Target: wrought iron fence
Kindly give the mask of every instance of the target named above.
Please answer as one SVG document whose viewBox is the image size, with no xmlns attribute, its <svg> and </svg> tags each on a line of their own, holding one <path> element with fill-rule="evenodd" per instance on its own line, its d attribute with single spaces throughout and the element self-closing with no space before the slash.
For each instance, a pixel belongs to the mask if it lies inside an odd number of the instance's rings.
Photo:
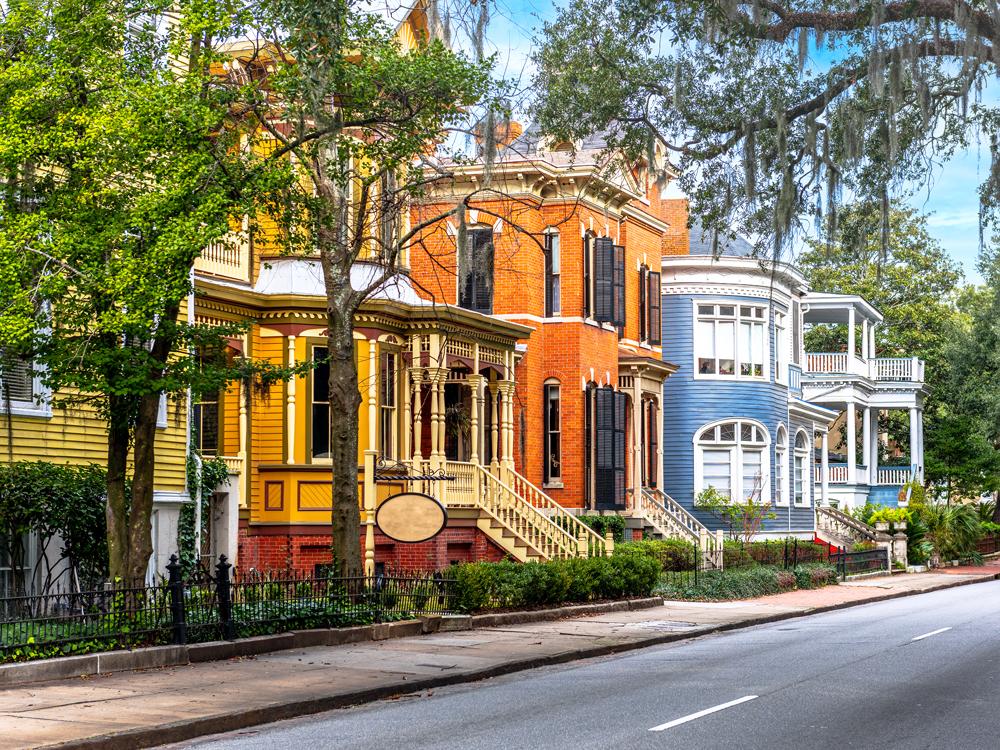
<svg viewBox="0 0 1000 750">
<path fill-rule="evenodd" d="M 829 562 L 829 549 L 824 546 L 792 538 L 779 540 L 767 540 L 744 545 L 729 545 L 723 549 L 723 569 L 743 567 L 750 565 L 770 565 L 789 570 L 806 563 L 821 562 Z"/>
<path fill-rule="evenodd" d="M 1000 550 L 1000 537 L 996 534 L 981 536 L 977 542 L 977 550 L 981 556 L 982 555 L 994 554 Z"/>
<path fill-rule="evenodd" d="M 829 560 L 837 569 L 841 576 L 845 578 L 850 575 L 855 575 L 889 570 L 889 554 L 886 548 L 874 548 L 866 550 L 849 552 L 843 549 L 830 553 Z"/>
<path fill-rule="evenodd" d="M 156 584 L 110 585 L 97 590 L 0 599 L 0 663 L 71 654 L 168 644 L 186 644 L 274 633 L 293 629 L 330 628 L 392 621 L 423 614 L 451 613 L 455 581 L 421 573 L 403 575 L 345 578 L 283 572 L 279 574 L 234 571 L 223 555 L 213 574 L 202 570 L 184 577 L 174 555 L 169 566 L 169 580 Z"/>
</svg>

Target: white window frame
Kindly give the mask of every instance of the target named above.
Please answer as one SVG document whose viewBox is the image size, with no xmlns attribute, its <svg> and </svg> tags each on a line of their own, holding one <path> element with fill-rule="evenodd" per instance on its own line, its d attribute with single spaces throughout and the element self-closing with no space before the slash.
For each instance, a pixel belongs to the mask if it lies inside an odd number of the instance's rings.
<svg viewBox="0 0 1000 750">
<path fill-rule="evenodd" d="M 728 451 L 730 455 L 730 489 L 733 497 L 744 500 L 743 473 L 743 456 L 745 451 L 761 451 L 761 496 L 772 502 L 770 469 L 771 437 L 765 425 L 757 420 L 735 417 L 730 417 L 712 422 L 699 427 L 693 436 L 694 454 L 694 496 L 703 491 L 704 467 L 704 451 Z M 742 425 L 750 425 L 760 430 L 764 438 L 763 443 L 743 443 L 742 434 Z M 719 427 L 729 424 L 736 424 L 734 440 L 722 442 Z M 709 429 L 716 430 L 716 442 L 702 441 L 701 436 Z"/>
<path fill-rule="evenodd" d="M 692 371 L 695 379 L 708 380 L 766 382 L 770 380 L 771 347 L 769 334 L 770 327 L 769 304 L 762 301 L 735 300 L 729 299 L 693 299 L 692 304 L 693 319 L 692 328 L 694 344 L 692 348 Z M 720 322 L 732 322 L 734 327 L 733 343 L 734 347 L 734 372 L 730 375 L 716 373 L 700 373 L 697 343 L 698 337 L 698 323 L 709 320 L 714 321 L 716 332 Z M 740 346 L 740 324 L 745 321 L 762 324 L 762 375 L 741 375 Z M 741 315 L 740 307 L 748 307 L 762 310 L 762 317 L 746 316 Z M 719 306 L 734 307 L 734 316 L 722 316 L 719 311 Z M 699 306 L 714 306 L 713 315 L 699 314 Z M 718 337 L 717 332 L 715 338 L 716 352 L 718 354 Z"/>
<path fill-rule="evenodd" d="M 799 428 L 795 434 L 795 443 L 793 449 L 794 460 L 792 465 L 794 474 L 796 460 L 802 459 L 802 493 L 801 501 L 795 492 L 793 475 L 793 482 L 794 506 L 798 508 L 806 508 L 811 506 L 811 487 L 813 483 L 813 470 L 810 458 L 810 443 L 808 434 L 805 429 Z M 804 436 L 806 447 L 801 449 L 797 445 L 798 439 L 800 435 Z"/>
<path fill-rule="evenodd" d="M 44 365 L 32 362 L 31 365 L 33 374 L 32 381 L 32 400 L 11 399 L 10 406 L 10 416 L 14 416 L 43 419 L 51 419 L 53 416 L 51 404 L 51 390 L 43 384 L 42 379 L 47 368 Z M 0 413 L 7 413 L 7 408 L 0 392 Z"/>
<path fill-rule="evenodd" d="M 775 446 L 774 492 L 777 498 L 774 503 L 775 507 L 788 507 L 790 502 L 789 491 L 789 470 L 790 466 L 788 448 L 788 436 L 786 427 L 783 423 L 778 425 Z"/>
<path fill-rule="evenodd" d="M 774 360 L 775 374 L 774 381 L 779 384 L 788 385 L 789 381 L 788 374 L 788 369 L 790 365 L 790 348 L 788 338 L 787 314 L 776 310 L 774 314 Z"/>
</svg>

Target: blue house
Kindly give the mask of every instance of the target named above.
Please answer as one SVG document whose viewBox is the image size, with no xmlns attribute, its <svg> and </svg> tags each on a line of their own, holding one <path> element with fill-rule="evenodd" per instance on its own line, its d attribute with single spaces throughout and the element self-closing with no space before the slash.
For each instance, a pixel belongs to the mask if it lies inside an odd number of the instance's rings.
<svg viewBox="0 0 1000 750">
<path fill-rule="evenodd" d="M 920 416 L 923 395 L 922 364 L 918 360 L 874 359 L 873 329 L 883 316 L 860 297 L 810 292 L 800 271 L 790 264 L 750 258 L 751 246 L 742 240 L 724 241 L 714 254 L 711 240 L 697 227 L 689 232 L 688 255 L 663 255 L 661 274 L 664 359 L 679 364 L 679 371 L 664 383 L 663 487 L 666 493 L 710 528 L 719 528 L 719 522 L 693 508 L 696 495 L 709 487 L 743 499 L 753 495 L 771 503 L 776 518 L 767 522 L 762 538 L 792 535 L 811 539 L 816 531 L 816 507 L 831 506 L 847 509 L 871 498 L 886 502 L 912 474 L 919 477 L 922 440 Z M 876 465 L 878 410 L 909 408 L 913 426 L 911 454 L 918 457 L 914 467 L 868 469 Z M 803 344 L 803 326 L 814 324 L 851 325 L 849 351 L 857 351 L 855 326 L 861 326 L 861 353 L 806 353 Z M 856 460 L 855 431 L 863 424 L 862 461 Z M 831 444 L 845 454 L 840 462 L 829 461 Z M 844 421 L 855 426 L 840 437 Z"/>
</svg>

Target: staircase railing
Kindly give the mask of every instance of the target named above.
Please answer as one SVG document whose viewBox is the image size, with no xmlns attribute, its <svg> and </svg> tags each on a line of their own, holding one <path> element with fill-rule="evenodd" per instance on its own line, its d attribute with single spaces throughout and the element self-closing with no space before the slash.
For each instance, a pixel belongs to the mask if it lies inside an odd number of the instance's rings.
<svg viewBox="0 0 1000 750">
<path fill-rule="evenodd" d="M 821 506 L 816 509 L 817 517 L 817 527 L 822 531 L 826 531 L 842 538 L 857 542 L 876 542 L 876 536 L 875 529 L 868 525 L 835 508 L 825 506 Z"/>
<path fill-rule="evenodd" d="M 685 538 L 693 542 L 698 542 L 701 530 L 705 528 L 698 520 L 669 496 L 657 489 L 643 488 L 639 498 L 639 509 L 642 516 L 653 524 L 665 536 Z"/>
<path fill-rule="evenodd" d="M 513 491 L 526 503 L 542 512 L 556 526 L 565 532 L 567 536 L 575 540 L 575 547 L 581 556 L 601 556 L 613 554 L 614 541 L 602 537 L 567 511 L 524 477 L 511 468 L 502 472 Z"/>
</svg>

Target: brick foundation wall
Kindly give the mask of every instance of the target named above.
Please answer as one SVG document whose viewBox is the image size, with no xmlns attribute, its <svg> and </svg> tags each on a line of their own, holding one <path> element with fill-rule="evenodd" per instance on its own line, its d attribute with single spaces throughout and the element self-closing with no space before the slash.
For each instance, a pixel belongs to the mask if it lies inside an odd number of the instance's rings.
<svg viewBox="0 0 1000 750">
<path fill-rule="evenodd" d="M 440 570 L 455 562 L 501 561 L 507 554 L 478 528 L 469 526 L 447 527 L 442 533 L 430 541 L 418 544 L 398 543 L 377 532 L 375 536 L 376 563 L 384 563 L 387 569 L 399 571 L 417 571 L 432 572 Z M 290 570 L 299 573 L 313 573 L 317 564 L 329 564 L 332 560 L 330 548 L 332 537 L 328 534 L 266 534 L 248 535 L 248 526 L 241 526 L 239 530 L 239 548 L 237 565 L 243 569 L 286 571 Z M 361 537 L 363 550 L 365 536 Z"/>
</svg>

